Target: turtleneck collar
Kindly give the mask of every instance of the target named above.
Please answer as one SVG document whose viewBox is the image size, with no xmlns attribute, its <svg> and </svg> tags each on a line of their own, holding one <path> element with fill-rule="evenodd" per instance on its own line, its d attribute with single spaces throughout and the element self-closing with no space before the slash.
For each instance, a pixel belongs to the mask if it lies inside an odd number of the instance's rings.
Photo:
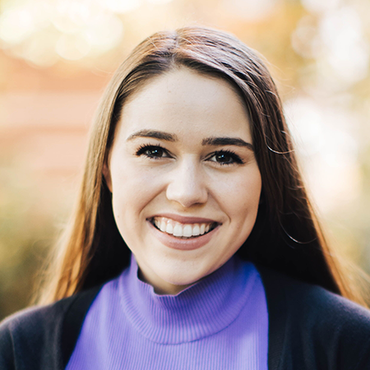
<svg viewBox="0 0 370 370">
<path fill-rule="evenodd" d="M 226 264 L 208 276 L 175 295 L 159 295 L 155 293 L 153 287 L 138 278 L 138 266 L 134 257 L 132 255 L 130 267 L 123 272 L 118 283 L 121 304 L 128 320 L 139 333 L 153 342 L 165 344 L 176 344 L 194 341 L 214 334 L 226 328 L 236 319 L 250 297 L 252 289 L 256 281 L 257 273 L 252 264 L 244 262 L 235 257 L 231 258 Z"/>
</svg>

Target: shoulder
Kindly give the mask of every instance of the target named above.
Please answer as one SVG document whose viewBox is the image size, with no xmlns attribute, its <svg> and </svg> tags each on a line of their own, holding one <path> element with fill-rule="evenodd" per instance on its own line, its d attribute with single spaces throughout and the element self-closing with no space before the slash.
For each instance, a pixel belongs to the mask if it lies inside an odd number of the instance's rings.
<svg viewBox="0 0 370 370">
<path fill-rule="evenodd" d="M 49 346 L 53 346 L 60 332 L 64 314 L 74 299 L 69 298 L 44 307 L 34 307 L 23 310 L 9 317 L 2 322 L 0 326 L 0 369 L 26 368 L 25 360 L 31 359 L 34 365 L 42 361 L 41 352 Z M 58 363 L 58 358 L 54 359 Z M 48 351 L 52 351 L 51 347 Z M 58 356 L 58 350 L 56 354 Z"/>
<path fill-rule="evenodd" d="M 332 293 L 318 286 L 307 284 L 268 269 L 258 267 L 264 285 L 269 315 L 269 344 L 271 356 L 275 358 L 275 364 L 282 364 L 284 359 L 293 363 L 301 358 L 305 358 L 305 362 L 311 364 L 306 368 L 360 369 L 370 367 L 370 311 L 342 297 Z"/>
<path fill-rule="evenodd" d="M 316 285 L 306 283 L 295 279 L 275 271 L 262 267 L 258 267 L 266 292 L 267 299 L 270 300 L 270 305 L 276 306 L 271 300 L 277 298 L 281 301 L 285 301 L 290 307 L 289 313 L 293 315 L 298 312 L 300 313 L 299 318 L 303 315 L 308 318 L 315 316 L 319 312 L 330 322 L 335 321 L 339 318 L 346 321 L 350 324 L 354 325 L 360 322 L 366 326 L 370 324 L 370 310 L 363 307 L 345 298 Z"/>
<path fill-rule="evenodd" d="M 62 368 L 65 361 L 65 356 L 74 349 L 68 349 L 68 344 L 62 347 L 62 343 L 74 342 L 68 339 L 77 339 L 81 325 L 88 309 L 101 287 L 97 287 L 92 289 L 61 300 L 47 306 L 39 307 L 32 307 L 19 312 L 5 319 L 0 325 L 0 368 L 5 370 L 12 369 L 41 369 L 45 368 L 52 369 L 57 369 Z"/>
</svg>

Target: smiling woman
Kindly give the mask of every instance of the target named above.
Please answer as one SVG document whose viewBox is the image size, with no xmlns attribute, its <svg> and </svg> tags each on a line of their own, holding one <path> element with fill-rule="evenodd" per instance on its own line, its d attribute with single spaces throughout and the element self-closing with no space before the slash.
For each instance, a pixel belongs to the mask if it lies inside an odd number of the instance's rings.
<svg viewBox="0 0 370 370">
<path fill-rule="evenodd" d="M 28 310 L 6 320 L 0 327 L 0 369 L 9 369 L 175 369 L 362 369 L 370 367 L 370 312 L 361 306 L 365 301 L 336 259 L 334 251 L 327 245 L 302 183 L 288 129 L 285 123 L 278 94 L 270 74 L 256 53 L 229 34 L 205 28 L 190 27 L 171 32 L 157 33 L 142 42 L 120 66 L 107 89 L 94 122 L 79 200 L 69 227 L 61 240 L 40 298 L 40 303 L 50 305 Z"/>
<path fill-rule="evenodd" d="M 112 194 L 113 211 L 119 232 L 133 253 L 140 268 L 141 276 L 154 287 L 156 292 L 174 294 L 216 270 L 231 258 L 249 236 L 256 219 L 261 189 L 261 176 L 254 156 L 249 121 L 244 104 L 229 83 L 223 80 L 202 75 L 185 67 L 178 67 L 167 73 L 155 78 L 132 96 L 123 107 L 120 120 L 117 126 L 113 145 L 103 170 L 107 185 Z"/>
</svg>

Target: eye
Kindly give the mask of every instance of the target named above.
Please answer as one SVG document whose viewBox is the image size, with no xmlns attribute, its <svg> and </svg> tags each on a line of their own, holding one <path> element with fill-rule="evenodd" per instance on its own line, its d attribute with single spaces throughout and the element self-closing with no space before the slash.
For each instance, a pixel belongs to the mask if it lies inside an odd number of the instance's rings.
<svg viewBox="0 0 370 370">
<path fill-rule="evenodd" d="M 137 150 L 136 155 L 139 156 L 143 155 L 149 158 L 157 159 L 160 158 L 169 158 L 170 156 L 167 150 L 158 145 L 143 145 Z"/>
<path fill-rule="evenodd" d="M 231 151 L 226 150 L 222 150 L 220 151 L 216 151 L 207 159 L 213 162 L 216 162 L 222 165 L 239 164 L 240 164 L 244 163 L 242 159 L 235 153 Z"/>
</svg>

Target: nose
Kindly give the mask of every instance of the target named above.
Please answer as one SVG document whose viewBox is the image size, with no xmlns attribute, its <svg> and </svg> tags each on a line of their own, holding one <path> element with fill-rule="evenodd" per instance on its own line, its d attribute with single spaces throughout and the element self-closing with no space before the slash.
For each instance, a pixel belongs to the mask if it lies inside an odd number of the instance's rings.
<svg viewBox="0 0 370 370">
<path fill-rule="evenodd" d="M 198 204 L 202 204 L 206 203 L 208 196 L 208 191 L 206 185 L 205 187 L 204 175 L 200 164 L 195 161 L 188 159 L 190 160 L 184 160 L 176 166 L 176 169 L 172 171 L 170 180 L 167 187 L 166 192 L 167 199 L 174 201 L 182 205 L 182 207 L 187 208 Z"/>
</svg>

